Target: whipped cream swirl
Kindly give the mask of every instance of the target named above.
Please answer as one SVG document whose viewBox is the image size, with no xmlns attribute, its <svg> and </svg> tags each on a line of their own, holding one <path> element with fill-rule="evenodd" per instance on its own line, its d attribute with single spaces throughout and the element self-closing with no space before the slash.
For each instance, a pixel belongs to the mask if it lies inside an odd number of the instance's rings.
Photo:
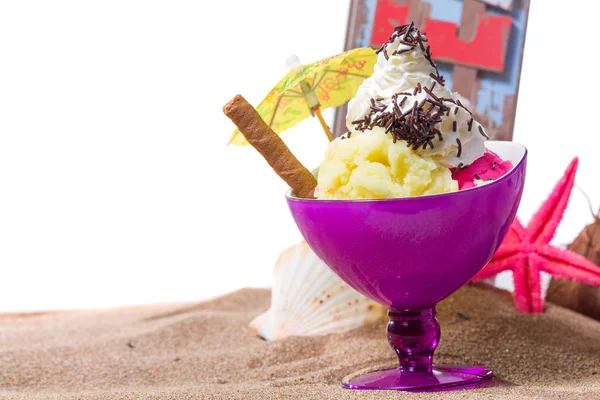
<svg viewBox="0 0 600 400">
<path fill-rule="evenodd" d="M 349 132 L 374 126 L 372 121 L 379 121 L 384 128 L 391 117 L 380 114 L 408 115 L 417 102 L 424 112 L 433 107 L 429 112 L 437 116 L 427 129 L 436 130 L 436 136 L 423 145 L 413 146 L 414 151 L 419 154 L 429 156 L 443 165 L 450 168 L 469 165 L 485 153 L 485 140 L 489 138 L 480 124 L 473 120 L 471 113 L 465 105 L 466 101 L 458 93 L 452 93 L 445 85 L 431 57 L 426 35 L 410 25 L 397 28 L 388 43 L 384 44 L 379 51 L 378 59 L 372 76 L 364 80 L 355 97 L 349 102 L 346 122 Z M 409 128 L 419 134 L 418 129 L 423 129 L 421 125 Z M 433 102 L 443 105 L 434 107 Z M 412 119 L 405 126 L 412 125 Z"/>
</svg>

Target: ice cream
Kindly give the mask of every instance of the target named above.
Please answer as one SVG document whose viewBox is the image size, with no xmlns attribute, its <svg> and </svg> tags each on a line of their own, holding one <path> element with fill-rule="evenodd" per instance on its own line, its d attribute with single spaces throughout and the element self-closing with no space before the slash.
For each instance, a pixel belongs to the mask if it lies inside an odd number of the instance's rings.
<svg viewBox="0 0 600 400">
<path fill-rule="evenodd" d="M 480 124 L 472 119 L 471 113 L 461 101 L 460 95 L 453 93 L 445 86 L 444 81 L 432 59 L 426 36 L 411 25 L 396 28 L 389 41 L 380 48 L 377 62 L 372 76 L 364 81 L 354 98 L 348 103 L 347 128 L 352 131 L 370 126 L 374 121 L 376 125 L 387 127 L 388 120 L 381 117 L 387 113 L 409 114 L 402 118 L 396 118 L 396 128 L 404 120 L 410 120 L 415 102 L 423 115 L 417 120 L 423 127 L 400 129 L 390 129 L 392 134 L 396 131 L 399 139 L 410 141 L 414 150 L 420 154 L 429 156 L 447 167 L 456 167 L 461 164 L 468 165 L 484 154 L 485 149 L 484 142 L 487 137 Z"/>
<path fill-rule="evenodd" d="M 420 156 L 407 146 L 393 142 L 383 128 L 375 127 L 370 131 L 352 133 L 351 139 L 334 140 L 329 147 L 319 169 L 318 188 L 315 194 L 320 199 L 359 199 L 418 196 L 422 195 L 451 192 L 459 189 L 457 181 L 453 180 L 451 171 L 428 156 Z"/>
<path fill-rule="evenodd" d="M 445 193 L 480 185 L 505 173 L 511 166 L 492 153 L 486 152 L 485 141 L 489 138 L 482 126 L 475 120 L 459 94 L 450 92 L 432 59 L 426 36 L 411 24 L 396 28 L 389 40 L 378 51 L 378 59 L 372 76 L 364 80 L 355 97 L 349 102 L 346 122 L 349 134 L 331 142 L 319 170 L 316 197 L 320 199 L 353 199 L 403 197 Z"/>
<path fill-rule="evenodd" d="M 512 163 L 509 161 L 504 161 L 496 154 L 488 150 L 479 158 L 470 165 L 461 169 L 454 169 L 452 172 L 452 177 L 458 184 L 459 190 L 466 189 L 488 183 L 502 176 L 512 168 Z"/>
</svg>

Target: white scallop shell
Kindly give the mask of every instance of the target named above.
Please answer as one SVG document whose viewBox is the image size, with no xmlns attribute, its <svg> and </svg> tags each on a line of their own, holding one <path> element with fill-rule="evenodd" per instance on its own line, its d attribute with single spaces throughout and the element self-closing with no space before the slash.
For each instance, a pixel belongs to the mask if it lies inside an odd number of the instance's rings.
<svg viewBox="0 0 600 400">
<path fill-rule="evenodd" d="M 291 336 L 302 336 L 344 332 L 381 318 L 386 314 L 385 307 L 368 299 L 357 292 L 338 277 L 318 258 L 304 241 L 296 245 L 287 249 L 279 256 L 274 272 L 271 305 L 268 310 L 251 321 L 250 326 L 260 336 L 268 340 L 276 340 Z"/>
</svg>

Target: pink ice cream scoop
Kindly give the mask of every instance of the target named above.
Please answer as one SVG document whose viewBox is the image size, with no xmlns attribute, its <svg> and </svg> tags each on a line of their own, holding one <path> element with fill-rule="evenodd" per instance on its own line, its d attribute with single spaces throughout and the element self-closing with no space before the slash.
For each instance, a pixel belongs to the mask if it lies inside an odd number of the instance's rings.
<svg viewBox="0 0 600 400">
<path fill-rule="evenodd" d="M 513 166 L 511 162 L 502 160 L 497 154 L 489 150 L 486 150 L 485 154 L 470 165 L 459 170 L 455 169 L 452 170 L 452 178 L 458 182 L 459 190 L 471 188 L 477 186 L 474 181 L 479 180 L 485 181 L 494 180 L 502 176 L 512 169 Z"/>
</svg>

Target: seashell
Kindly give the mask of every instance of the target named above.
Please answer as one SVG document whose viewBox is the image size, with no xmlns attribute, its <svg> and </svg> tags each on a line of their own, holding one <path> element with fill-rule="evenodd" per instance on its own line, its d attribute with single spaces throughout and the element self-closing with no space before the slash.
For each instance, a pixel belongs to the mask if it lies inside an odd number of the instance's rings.
<svg viewBox="0 0 600 400">
<path fill-rule="evenodd" d="M 366 298 L 352 288 L 333 273 L 314 253 L 304 241 L 283 251 L 275 265 L 271 304 L 268 310 L 251 321 L 250 326 L 258 335 L 267 340 L 276 340 L 291 336 L 303 336 L 345 332 L 363 325 L 380 319 L 386 315 L 385 307 Z"/>
</svg>

